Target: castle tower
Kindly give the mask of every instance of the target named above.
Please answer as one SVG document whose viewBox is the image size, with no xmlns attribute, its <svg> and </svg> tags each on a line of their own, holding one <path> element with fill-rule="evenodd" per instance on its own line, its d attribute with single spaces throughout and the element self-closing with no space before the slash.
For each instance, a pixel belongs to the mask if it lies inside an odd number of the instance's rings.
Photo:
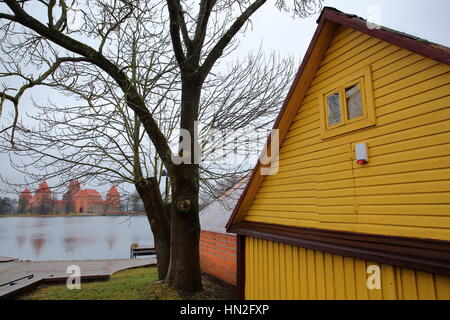
<svg viewBox="0 0 450 320">
<path fill-rule="evenodd" d="M 108 205 L 109 206 L 115 209 L 119 209 L 120 207 L 120 194 L 115 186 L 113 185 L 108 192 L 106 196 L 106 201 Z"/>
<path fill-rule="evenodd" d="M 23 199 L 21 198 L 27 199 L 29 203 L 30 203 L 32 199 L 32 195 L 29 189 L 27 188 L 25 188 L 19 196 L 19 199 Z"/>
<path fill-rule="evenodd" d="M 35 199 L 38 200 L 37 202 L 42 199 L 45 201 L 49 201 L 53 200 L 51 198 L 52 193 L 48 185 L 45 180 L 39 185 L 39 186 L 35 193 Z"/>
<path fill-rule="evenodd" d="M 24 213 L 28 212 L 29 209 L 31 204 L 32 204 L 32 199 L 33 197 L 29 189 L 27 188 L 26 188 L 19 194 L 18 207 L 18 213 Z"/>
<path fill-rule="evenodd" d="M 63 196 L 64 205 L 64 209 L 66 213 L 75 212 L 75 201 L 74 197 L 81 189 L 80 182 L 76 179 L 75 179 L 70 182 L 67 191 Z"/>
<path fill-rule="evenodd" d="M 68 190 L 66 194 L 75 194 L 81 190 L 80 184 L 77 179 L 75 179 L 71 181 L 68 187 Z"/>
<path fill-rule="evenodd" d="M 52 207 L 52 193 L 48 185 L 45 180 L 39 185 L 39 186 L 35 193 L 35 194 L 32 199 L 32 208 L 36 211 L 41 214 L 44 214 L 49 213 Z"/>
</svg>

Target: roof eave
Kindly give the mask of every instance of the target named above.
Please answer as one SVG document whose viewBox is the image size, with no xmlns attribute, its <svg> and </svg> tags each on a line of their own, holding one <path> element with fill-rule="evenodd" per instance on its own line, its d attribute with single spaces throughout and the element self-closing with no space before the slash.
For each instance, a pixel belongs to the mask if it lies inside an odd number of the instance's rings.
<svg viewBox="0 0 450 320">
<path fill-rule="evenodd" d="M 450 65 L 450 49 L 441 45 L 407 34 L 381 26 L 377 27 L 373 24 L 369 24 L 373 27 L 368 28 L 369 22 L 357 16 L 344 13 L 333 8 L 326 7 L 323 11 L 319 19 L 319 21 L 324 19 L 332 21 L 340 25 L 351 28 L 393 44 L 421 55 L 446 64 Z"/>
</svg>

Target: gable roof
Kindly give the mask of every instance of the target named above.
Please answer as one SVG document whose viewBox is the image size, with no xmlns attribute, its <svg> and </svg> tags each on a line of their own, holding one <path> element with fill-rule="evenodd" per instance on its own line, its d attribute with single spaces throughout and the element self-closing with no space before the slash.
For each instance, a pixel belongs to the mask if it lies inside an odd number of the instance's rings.
<svg viewBox="0 0 450 320">
<path fill-rule="evenodd" d="M 325 7 L 317 21 L 319 30 L 321 20 L 330 20 L 340 25 L 354 29 L 398 46 L 411 51 L 446 64 L 450 64 L 450 48 L 440 44 L 434 43 L 416 36 L 405 33 L 389 28 L 380 25 L 378 28 L 368 28 L 368 21 L 358 16 L 344 13 L 332 7 Z"/>
<path fill-rule="evenodd" d="M 20 195 L 20 197 L 27 198 L 32 198 L 32 196 L 30 190 L 26 187 L 22 192 Z"/>
<path fill-rule="evenodd" d="M 273 129 L 279 129 L 279 145 L 281 146 L 299 106 L 301 104 L 312 81 L 315 73 L 327 48 L 329 42 L 338 26 L 348 27 L 421 55 L 440 62 L 450 65 L 450 48 L 404 33 L 381 26 L 378 28 L 369 28 L 367 21 L 357 16 L 344 13 L 334 8 L 329 7 L 325 7 L 317 21 L 318 25 L 302 62 L 278 116 L 274 124 Z M 229 233 L 232 226 L 248 208 L 264 178 L 260 173 L 261 164 L 258 160 L 245 189 L 235 207 L 226 227 Z M 271 136 L 269 136 L 266 143 L 266 149 L 270 151 L 271 140 Z"/>
<path fill-rule="evenodd" d="M 80 186 L 80 184 L 78 180 L 77 179 L 73 179 L 73 181 L 72 179 L 69 185 L 69 188 L 75 186 Z"/>
<path fill-rule="evenodd" d="M 39 186 L 36 192 L 48 192 L 46 193 L 50 192 L 50 189 L 48 185 L 45 180 L 39 185 Z"/>
<path fill-rule="evenodd" d="M 116 187 L 113 185 L 109 190 L 107 193 L 109 195 L 119 195 L 119 193 Z"/>
<path fill-rule="evenodd" d="M 89 197 L 91 201 L 92 200 L 101 200 L 101 195 L 94 189 L 83 189 L 85 190 L 81 190 L 75 194 L 76 199 L 77 198 L 84 197 Z"/>
</svg>

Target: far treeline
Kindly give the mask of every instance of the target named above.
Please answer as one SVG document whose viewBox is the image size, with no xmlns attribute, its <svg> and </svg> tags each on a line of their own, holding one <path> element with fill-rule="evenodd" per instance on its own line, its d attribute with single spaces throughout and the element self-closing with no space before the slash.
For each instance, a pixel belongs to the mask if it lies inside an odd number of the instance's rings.
<svg viewBox="0 0 450 320">
<path fill-rule="evenodd" d="M 14 214 L 18 212 L 18 203 L 17 199 L 6 197 L 0 197 L 0 214 Z"/>
</svg>

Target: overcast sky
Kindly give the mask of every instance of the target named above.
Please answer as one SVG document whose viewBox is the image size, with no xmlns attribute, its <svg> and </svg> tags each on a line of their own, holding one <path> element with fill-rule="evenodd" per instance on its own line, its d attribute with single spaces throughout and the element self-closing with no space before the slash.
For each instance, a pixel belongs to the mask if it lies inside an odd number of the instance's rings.
<svg viewBox="0 0 450 320">
<path fill-rule="evenodd" d="M 329 0 L 324 2 L 324 6 L 334 7 L 341 11 L 367 18 L 375 11 L 379 12 L 379 23 L 384 26 L 417 36 L 433 42 L 439 43 L 450 47 L 450 20 L 448 16 L 450 11 L 450 1 L 446 0 L 372 0 L 368 1 L 364 0 L 353 1 L 349 0 Z M 257 51 L 261 45 L 263 51 L 269 53 L 276 50 L 281 55 L 293 55 L 299 64 L 307 48 L 317 25 L 318 14 L 306 19 L 292 19 L 288 14 L 279 12 L 273 5 L 274 0 L 269 0 L 267 4 L 254 15 L 252 29 L 248 29 L 245 35 L 240 35 L 241 45 L 231 58 L 242 57 L 246 56 L 249 51 Z M 20 176 L 14 173 L 11 168 L 6 154 L 0 154 L 0 172 L 2 176 L 12 180 L 22 180 Z M 26 95 L 29 103 L 30 97 L 42 99 L 44 91 L 38 88 Z"/>
<path fill-rule="evenodd" d="M 350 0 L 324 0 L 324 6 L 333 7 L 348 14 L 354 14 L 367 19 L 376 8 L 379 12 L 380 24 L 387 27 L 423 38 L 430 41 L 439 43 L 450 47 L 450 0 L 431 0 L 427 1 L 419 0 L 360 0 L 356 1 Z M 253 19 L 253 30 L 249 31 L 241 41 L 240 55 L 249 50 L 257 50 L 261 42 L 265 51 L 275 50 L 283 54 L 291 54 L 301 59 L 306 51 L 317 25 L 318 14 L 306 19 L 290 19 L 289 15 L 280 12 L 270 5 L 266 5 L 256 13 Z"/>
</svg>

